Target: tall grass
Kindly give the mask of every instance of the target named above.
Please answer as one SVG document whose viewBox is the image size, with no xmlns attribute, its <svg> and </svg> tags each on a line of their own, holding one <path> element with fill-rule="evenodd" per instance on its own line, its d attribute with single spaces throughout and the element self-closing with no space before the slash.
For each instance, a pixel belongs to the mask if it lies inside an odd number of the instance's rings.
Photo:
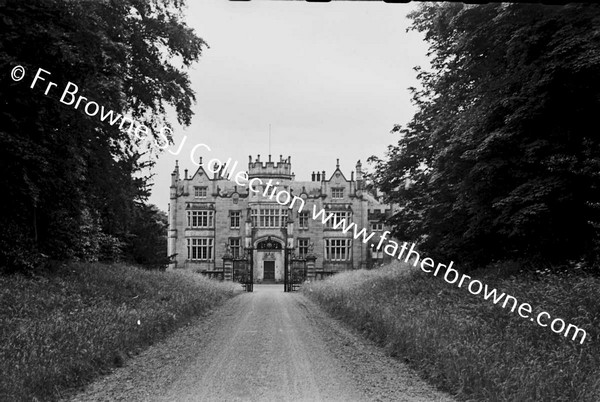
<svg viewBox="0 0 600 402">
<path fill-rule="evenodd" d="M 111 367 L 122 365 L 127 357 L 161 338 L 234 294 L 233 285 L 207 280 L 196 274 L 147 271 L 128 266 L 78 263 L 65 266 L 54 273 L 31 278 L 19 276 L 0 276 L 0 401 L 34 400 L 54 400 L 60 397 L 64 390 L 84 384 Z"/>
<path fill-rule="evenodd" d="M 481 278 L 483 282 L 534 306 L 539 311 L 544 310 L 587 331 L 589 335 L 583 344 L 568 339 L 519 316 L 479 296 L 475 296 L 444 281 L 399 263 L 384 268 L 370 271 L 361 270 L 339 274 L 328 280 L 314 283 L 304 287 L 303 291 L 331 312 L 362 331 L 388 349 L 391 354 L 405 361 L 432 383 L 464 400 L 501 401 L 600 401 L 600 280 L 596 278 L 545 275 L 502 279 L 491 277 Z"/>
</svg>

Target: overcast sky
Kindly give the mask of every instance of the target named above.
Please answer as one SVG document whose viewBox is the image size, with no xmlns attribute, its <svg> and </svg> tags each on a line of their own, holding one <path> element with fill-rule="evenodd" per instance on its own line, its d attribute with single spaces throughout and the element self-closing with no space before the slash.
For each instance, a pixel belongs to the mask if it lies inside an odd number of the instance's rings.
<svg viewBox="0 0 600 402">
<path fill-rule="evenodd" d="M 427 46 L 418 32 L 405 32 L 409 24 L 406 14 L 417 6 L 413 4 L 389 4 L 381 2 L 355 2 L 307 3 L 303 1 L 241 1 L 188 1 L 187 22 L 210 46 L 189 73 L 197 99 L 191 127 L 184 129 L 176 125 L 175 145 L 170 148 L 175 153 L 184 135 L 188 137 L 178 157 L 167 153 L 161 155 L 153 172 L 155 176 L 150 201 L 166 211 L 169 200 L 170 174 L 177 158 L 182 169 L 189 168 L 190 174 L 196 169 L 190 159 L 190 153 L 195 144 L 207 144 L 212 151 L 202 150 L 203 159 L 238 160 L 243 170 L 247 170 L 248 154 L 266 161 L 269 150 L 269 124 L 271 124 L 271 153 L 277 161 L 280 154 L 292 156 L 292 168 L 298 180 L 310 180 L 311 171 L 326 170 L 328 178 L 335 168 L 336 158 L 340 158 L 340 166 L 347 178 L 359 159 L 364 163 L 370 155 L 384 156 L 387 146 L 397 142 L 397 137 L 389 133 L 394 125 L 407 123 L 414 112 L 408 88 L 417 84 L 414 66 L 427 66 Z"/>
</svg>

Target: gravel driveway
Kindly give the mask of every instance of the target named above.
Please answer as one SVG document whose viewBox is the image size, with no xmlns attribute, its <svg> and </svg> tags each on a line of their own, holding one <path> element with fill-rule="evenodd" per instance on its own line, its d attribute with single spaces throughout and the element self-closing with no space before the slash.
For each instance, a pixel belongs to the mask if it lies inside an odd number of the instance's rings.
<svg viewBox="0 0 600 402">
<path fill-rule="evenodd" d="M 373 400 L 404 401 L 452 401 L 453 399 L 427 385 L 402 363 L 388 356 L 380 349 L 322 311 L 316 305 L 299 293 L 283 293 L 283 285 L 255 285 L 255 292 L 238 295 L 194 324 L 179 331 L 163 342 L 153 346 L 138 356 L 128 361 L 126 366 L 92 384 L 71 400 L 76 401 L 225 401 L 247 400 L 268 401 L 298 400 L 353 401 Z"/>
</svg>

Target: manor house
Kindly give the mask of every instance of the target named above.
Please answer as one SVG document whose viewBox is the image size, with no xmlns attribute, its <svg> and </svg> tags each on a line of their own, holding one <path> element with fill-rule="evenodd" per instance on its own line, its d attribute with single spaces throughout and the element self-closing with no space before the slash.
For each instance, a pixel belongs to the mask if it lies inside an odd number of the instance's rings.
<svg viewBox="0 0 600 402">
<path fill-rule="evenodd" d="M 247 176 L 255 191 L 251 191 L 248 184 L 240 186 L 225 169 L 213 168 L 203 165 L 201 157 L 198 169 L 189 176 L 187 168 L 181 178 L 177 162 L 171 179 L 169 213 L 168 254 L 175 255 L 171 268 L 193 270 L 199 272 L 215 272 L 223 269 L 223 256 L 227 254 L 240 259 L 248 249 L 253 262 L 255 282 L 279 282 L 283 280 L 284 249 L 293 249 L 293 255 L 303 258 L 309 253 L 315 257 L 316 272 L 331 273 L 352 269 L 367 268 L 381 264 L 384 258 L 382 250 L 376 251 L 370 244 L 376 244 L 380 233 L 386 228 L 381 221 L 392 212 L 382 201 L 376 192 L 367 190 L 360 160 L 349 178 L 339 169 L 339 159 L 334 172 L 327 176 L 325 171 L 313 172 L 309 181 L 298 181 L 292 171 L 291 157 L 272 162 L 270 154 L 267 161 L 260 161 L 260 154 L 254 161 L 249 157 Z M 324 225 L 320 218 L 313 220 L 313 206 L 348 222 L 354 222 L 358 230 L 365 228 L 368 233 L 375 232 L 375 236 L 366 244 L 362 240 L 353 238 L 354 231 L 345 232 L 334 228 L 331 220 Z M 278 188 L 304 201 L 302 211 L 298 211 L 300 203 L 296 203 L 291 209 L 264 195 L 262 191 L 270 179 Z"/>
</svg>

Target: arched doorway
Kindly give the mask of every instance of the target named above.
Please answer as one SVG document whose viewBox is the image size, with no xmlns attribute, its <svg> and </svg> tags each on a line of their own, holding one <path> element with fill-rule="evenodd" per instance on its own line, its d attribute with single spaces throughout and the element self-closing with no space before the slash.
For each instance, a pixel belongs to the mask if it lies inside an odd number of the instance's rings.
<svg viewBox="0 0 600 402">
<path fill-rule="evenodd" d="M 283 240 L 267 236 L 268 237 L 257 240 L 255 247 L 256 252 L 254 259 L 256 269 L 255 270 L 255 281 L 261 283 L 279 283 L 284 281 L 284 269 Z"/>
</svg>

